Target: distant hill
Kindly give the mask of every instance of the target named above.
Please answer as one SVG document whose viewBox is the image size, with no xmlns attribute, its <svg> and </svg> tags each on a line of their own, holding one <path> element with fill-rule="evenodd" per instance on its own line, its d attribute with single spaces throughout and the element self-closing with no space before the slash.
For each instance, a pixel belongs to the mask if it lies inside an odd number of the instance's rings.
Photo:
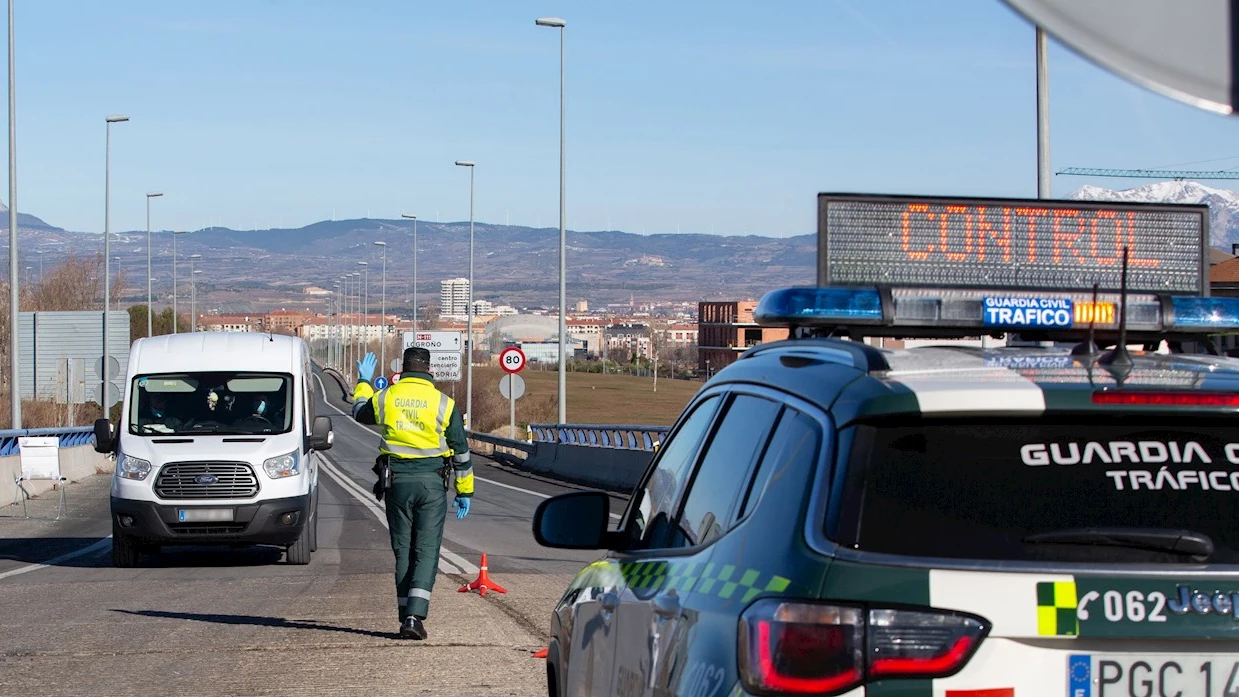
<svg viewBox="0 0 1239 697">
<path fill-rule="evenodd" d="M 594 306 L 609 302 L 757 298 L 776 286 L 812 284 L 815 273 L 816 246 L 813 234 L 782 238 L 696 234 L 640 235 L 616 231 L 594 232 L 567 231 L 567 294 L 570 305 L 585 299 Z M 310 285 L 329 288 L 344 274 L 362 270 L 357 261 L 367 261 L 374 295 L 382 275 L 382 251 L 373 242 L 386 241 L 389 303 L 408 302 L 412 277 L 412 220 L 364 219 L 320 222 L 300 228 L 244 231 L 212 227 L 179 236 L 177 246 L 184 267 L 189 254 L 201 254 L 199 288 L 294 288 Z M 474 223 L 475 298 L 506 304 L 549 307 L 558 305 L 559 229 Z M 418 291 L 421 302 L 438 299 L 440 279 L 468 277 L 469 222 L 418 222 Z M 130 273 L 145 277 L 146 232 L 117 233 L 112 246 Z M 171 258 L 171 234 L 155 234 L 156 274 L 170 278 L 170 269 L 159 262 Z"/>
<path fill-rule="evenodd" d="M 62 231 L 62 228 L 54 227 L 37 217 L 29 214 L 18 212 L 17 219 L 18 228 L 26 228 L 58 231 Z M 4 204 L 0 202 L 0 227 L 7 229 L 7 223 L 8 207 Z"/>
</svg>

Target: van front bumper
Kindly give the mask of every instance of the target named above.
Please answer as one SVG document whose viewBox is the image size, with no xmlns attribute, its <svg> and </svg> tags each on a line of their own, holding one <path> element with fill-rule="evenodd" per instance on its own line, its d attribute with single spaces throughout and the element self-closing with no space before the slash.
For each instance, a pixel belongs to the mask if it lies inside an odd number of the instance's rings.
<svg viewBox="0 0 1239 697">
<path fill-rule="evenodd" d="M 248 504 L 220 505 L 169 505 L 111 497 L 111 510 L 115 533 L 149 543 L 168 545 L 232 544 L 245 543 L 285 546 L 294 543 L 310 519 L 312 497 L 308 494 L 294 497 L 266 500 Z M 232 510 L 231 520 L 192 520 L 196 511 Z"/>
</svg>

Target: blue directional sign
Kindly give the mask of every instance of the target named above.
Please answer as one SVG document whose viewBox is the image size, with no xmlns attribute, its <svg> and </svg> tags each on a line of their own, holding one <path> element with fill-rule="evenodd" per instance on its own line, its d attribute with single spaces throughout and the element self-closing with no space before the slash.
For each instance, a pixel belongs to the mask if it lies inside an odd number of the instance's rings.
<svg viewBox="0 0 1239 697">
<path fill-rule="evenodd" d="M 374 379 L 374 387 L 381 390 L 387 387 L 389 383 L 387 378 L 380 375 Z"/>
</svg>

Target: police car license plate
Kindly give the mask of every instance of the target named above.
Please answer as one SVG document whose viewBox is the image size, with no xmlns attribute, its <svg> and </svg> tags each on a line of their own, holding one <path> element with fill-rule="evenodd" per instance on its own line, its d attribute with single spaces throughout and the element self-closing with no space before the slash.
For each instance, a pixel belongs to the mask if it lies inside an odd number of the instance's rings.
<svg viewBox="0 0 1239 697">
<path fill-rule="evenodd" d="M 1128 697 L 1132 695 L 1180 695 L 1184 697 L 1239 697 L 1239 654 L 1190 654 L 1168 655 L 1144 654 L 1108 654 L 1074 654 L 1069 657 L 1068 672 L 1068 697 Z"/>
<path fill-rule="evenodd" d="M 230 508 L 222 509 L 196 508 L 192 509 L 178 509 L 178 518 L 180 522 L 209 522 L 230 521 L 234 521 L 234 510 Z"/>
</svg>

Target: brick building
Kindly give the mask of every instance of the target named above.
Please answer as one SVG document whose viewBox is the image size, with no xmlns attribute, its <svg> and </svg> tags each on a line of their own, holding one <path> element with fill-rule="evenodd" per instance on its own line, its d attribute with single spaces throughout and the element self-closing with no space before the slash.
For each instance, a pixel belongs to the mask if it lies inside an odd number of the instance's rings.
<svg viewBox="0 0 1239 697">
<path fill-rule="evenodd" d="M 721 302 L 699 302 L 698 307 L 697 343 L 698 347 L 698 370 L 706 374 L 711 374 L 735 361 L 744 350 L 757 344 L 786 339 L 790 331 L 785 327 L 761 327 L 754 322 L 753 312 L 757 304 L 756 300 Z"/>
</svg>

